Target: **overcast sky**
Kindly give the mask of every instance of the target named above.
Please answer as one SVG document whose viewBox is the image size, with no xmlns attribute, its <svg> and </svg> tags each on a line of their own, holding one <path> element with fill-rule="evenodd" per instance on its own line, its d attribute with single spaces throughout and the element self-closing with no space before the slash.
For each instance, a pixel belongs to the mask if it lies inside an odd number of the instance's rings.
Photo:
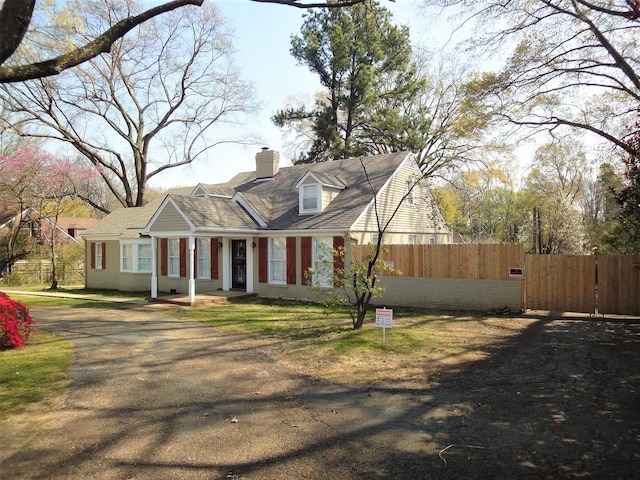
<svg viewBox="0 0 640 480">
<path fill-rule="evenodd" d="M 236 31 L 235 47 L 237 51 L 236 59 L 245 79 L 254 85 L 261 108 L 259 114 L 245 127 L 260 137 L 261 142 L 251 146 L 225 145 L 212 149 L 206 159 L 200 159 L 190 166 L 169 170 L 151 181 L 151 186 L 165 188 L 181 185 L 195 185 L 199 183 L 218 183 L 227 181 L 238 172 L 253 170 L 255 154 L 263 145 L 282 152 L 282 132 L 270 122 L 270 118 L 278 109 L 283 108 L 289 97 L 298 94 L 312 94 L 320 88 L 317 78 L 303 66 L 298 66 L 289 52 L 291 35 L 300 32 L 304 10 L 280 5 L 255 3 L 244 0 L 215 0 L 216 4 Z M 428 15 L 420 8 L 421 0 L 400 0 L 393 2 L 382 0 L 382 4 L 392 12 L 396 23 L 409 25 L 414 43 L 424 45 L 444 42 L 448 35 L 446 26 L 435 14 Z M 281 157 L 281 166 L 290 165 L 290 159 Z M 433 27 L 437 21 L 440 25 L 437 30 Z"/>
</svg>

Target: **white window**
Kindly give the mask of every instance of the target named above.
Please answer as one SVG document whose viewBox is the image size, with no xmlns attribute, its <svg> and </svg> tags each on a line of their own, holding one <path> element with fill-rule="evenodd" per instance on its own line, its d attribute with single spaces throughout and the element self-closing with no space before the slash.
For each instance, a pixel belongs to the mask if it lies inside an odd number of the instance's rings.
<svg viewBox="0 0 640 480">
<path fill-rule="evenodd" d="M 133 253 L 133 244 L 121 244 L 121 271 L 126 272 L 130 272 L 134 270 Z"/>
<path fill-rule="evenodd" d="M 200 279 L 211 279 L 211 238 L 196 238 L 197 264 L 197 277 Z"/>
<path fill-rule="evenodd" d="M 379 240 L 379 234 L 377 233 L 373 234 L 372 235 L 372 243 L 373 245 L 377 245 Z"/>
<path fill-rule="evenodd" d="M 269 282 L 272 283 L 282 284 L 286 283 L 286 242 L 285 238 L 269 238 Z"/>
<path fill-rule="evenodd" d="M 121 272 L 146 273 L 151 272 L 151 246 L 150 241 L 124 241 L 120 243 L 121 251 L 120 257 L 121 261 Z"/>
<path fill-rule="evenodd" d="M 429 239 L 429 242 L 431 245 L 435 245 L 437 243 L 436 238 L 436 236 L 435 235 L 431 235 Z"/>
<path fill-rule="evenodd" d="M 406 194 L 406 198 L 407 204 L 411 206 L 415 205 L 415 191 L 417 187 L 416 183 L 413 178 L 408 178 L 407 180 L 406 187 L 407 185 Z"/>
<path fill-rule="evenodd" d="M 332 252 L 333 246 L 333 237 L 314 237 L 313 246 L 313 284 L 322 286 L 323 287 L 331 287 L 333 283 L 332 281 L 333 273 L 333 256 Z"/>
<path fill-rule="evenodd" d="M 99 242 L 95 244 L 95 268 L 98 269 L 102 269 L 102 263 L 103 253 L 102 249 L 103 247 L 103 243 Z"/>
<path fill-rule="evenodd" d="M 137 272 L 152 272 L 152 251 L 150 243 L 141 243 L 137 245 L 137 255 L 134 257 L 137 258 Z"/>
<path fill-rule="evenodd" d="M 321 190 L 319 184 L 310 184 L 300 186 L 300 213 L 320 213 L 321 209 L 321 205 L 320 194 Z"/>
<path fill-rule="evenodd" d="M 408 244 L 413 245 L 417 244 L 417 238 L 415 234 L 409 234 L 408 237 Z"/>
<path fill-rule="evenodd" d="M 168 276 L 173 277 L 178 277 L 180 273 L 179 271 L 180 263 L 180 239 L 168 239 Z"/>
</svg>

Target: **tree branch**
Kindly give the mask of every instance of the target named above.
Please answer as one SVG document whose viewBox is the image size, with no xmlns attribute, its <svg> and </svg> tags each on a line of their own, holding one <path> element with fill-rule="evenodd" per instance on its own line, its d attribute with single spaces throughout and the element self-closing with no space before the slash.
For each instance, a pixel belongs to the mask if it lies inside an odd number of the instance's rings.
<svg viewBox="0 0 640 480">
<path fill-rule="evenodd" d="M 148 10 L 136 16 L 127 18 L 117 23 L 88 44 L 49 60 L 26 65 L 0 66 L 0 83 L 12 83 L 59 74 L 63 70 L 79 65 L 103 53 L 108 53 L 115 42 L 131 30 L 146 21 L 159 15 L 187 5 L 201 6 L 204 0 L 174 0 Z M 6 0 L 10 3 L 15 3 L 15 0 Z M 1 13 L 5 13 L 6 3 Z"/>
<path fill-rule="evenodd" d="M 2 38 L 0 45 L 0 64 L 4 63 L 16 50 L 25 36 L 32 17 L 35 5 L 35 0 L 5 0 L 0 11 L 0 38 Z"/>
</svg>

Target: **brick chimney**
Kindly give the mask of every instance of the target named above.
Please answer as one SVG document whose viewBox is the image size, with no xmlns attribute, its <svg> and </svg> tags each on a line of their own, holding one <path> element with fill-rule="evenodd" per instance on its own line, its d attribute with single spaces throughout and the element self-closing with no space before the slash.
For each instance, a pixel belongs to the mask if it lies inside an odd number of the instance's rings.
<svg viewBox="0 0 640 480">
<path fill-rule="evenodd" d="M 256 180 L 266 180 L 271 179 L 279 172 L 279 163 L 280 155 L 278 151 L 271 150 L 267 147 L 263 147 L 261 151 L 257 153 L 255 157 L 256 165 Z"/>
</svg>

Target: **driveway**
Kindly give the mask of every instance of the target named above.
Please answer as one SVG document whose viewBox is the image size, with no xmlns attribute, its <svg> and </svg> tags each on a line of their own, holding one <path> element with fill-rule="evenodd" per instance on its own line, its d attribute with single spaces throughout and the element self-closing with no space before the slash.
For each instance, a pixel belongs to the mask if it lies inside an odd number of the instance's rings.
<svg viewBox="0 0 640 480">
<path fill-rule="evenodd" d="M 426 373 L 419 386 L 356 386 L 328 384 L 302 374 L 271 355 L 275 345 L 226 334 L 193 321 L 173 319 L 160 309 L 138 307 L 121 310 L 82 308 L 31 309 L 41 328 L 63 335 L 74 343 L 76 359 L 68 395 L 46 412 L 32 412 L 26 425 L 0 425 L 0 479 L 361 479 L 636 478 L 640 463 L 640 322 L 541 318 L 514 339 L 479 361 L 435 375 Z"/>
<path fill-rule="evenodd" d="M 30 310 L 41 328 L 61 335 L 73 341 L 77 363 L 72 371 L 70 391 L 60 411 L 42 425 L 41 430 L 27 441 L 26 445 L 0 464 L 0 478 L 112 479 L 345 478 L 388 478 L 382 468 L 359 460 L 363 453 L 385 455 L 395 445 L 376 441 L 376 435 L 389 419 L 407 410 L 406 400 L 396 399 L 389 403 L 383 394 L 373 396 L 365 390 L 327 385 L 299 376 L 267 356 L 257 342 L 221 333 L 196 322 L 172 319 L 159 311 L 56 308 L 34 309 Z M 406 443 L 418 433 L 404 425 L 399 427 L 394 442 Z"/>
</svg>

